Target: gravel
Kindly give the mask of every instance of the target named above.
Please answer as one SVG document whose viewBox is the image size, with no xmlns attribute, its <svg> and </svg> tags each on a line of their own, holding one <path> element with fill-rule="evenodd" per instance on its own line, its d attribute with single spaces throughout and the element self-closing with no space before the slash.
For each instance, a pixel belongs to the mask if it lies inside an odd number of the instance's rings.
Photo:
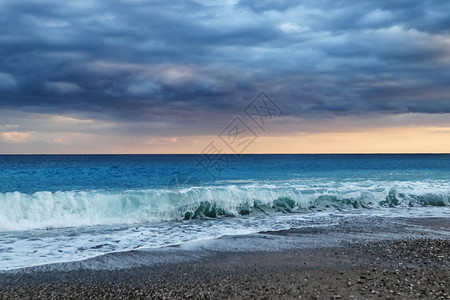
<svg viewBox="0 0 450 300">
<path fill-rule="evenodd" d="M 341 247 L 267 252 L 245 252 L 215 253 L 186 264 L 164 264 L 154 267 L 140 267 L 114 271 L 82 270 L 66 272 L 37 272 L 29 274 L 18 274 L 0 275 L 0 299 L 186 299 L 220 299 L 225 298 L 242 299 L 281 298 L 316 299 L 450 299 L 450 240 L 442 239 L 402 239 L 404 240 L 355 243 L 349 243 Z"/>
</svg>

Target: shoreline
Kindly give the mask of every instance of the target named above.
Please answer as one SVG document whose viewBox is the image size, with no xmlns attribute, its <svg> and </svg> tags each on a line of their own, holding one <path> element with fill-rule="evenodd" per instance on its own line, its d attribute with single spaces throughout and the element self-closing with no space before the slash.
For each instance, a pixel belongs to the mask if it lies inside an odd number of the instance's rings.
<svg viewBox="0 0 450 300">
<path fill-rule="evenodd" d="M 355 224 L 343 223 L 331 228 L 306 228 L 268 232 L 245 236 L 230 236 L 207 242 L 143 251 L 138 250 L 111 254 L 81 262 L 57 264 L 0 273 L 0 299 L 71 299 L 80 298 L 135 299 L 192 298 L 196 299 L 223 298 L 271 298 L 275 297 L 313 299 L 371 299 L 406 299 L 417 298 L 450 299 L 450 287 L 447 282 L 450 277 L 450 218 L 445 218 L 421 219 L 371 220 L 361 220 Z"/>
</svg>

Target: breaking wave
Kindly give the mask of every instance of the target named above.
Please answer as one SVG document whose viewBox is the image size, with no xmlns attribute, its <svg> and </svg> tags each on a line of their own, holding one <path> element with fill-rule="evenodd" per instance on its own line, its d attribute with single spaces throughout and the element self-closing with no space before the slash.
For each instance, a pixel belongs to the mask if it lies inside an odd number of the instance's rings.
<svg viewBox="0 0 450 300">
<path fill-rule="evenodd" d="M 0 193 L 0 230 L 4 231 L 99 225 L 128 224 L 202 218 L 213 218 L 225 216 L 236 216 L 257 213 L 269 214 L 274 213 L 303 213 L 320 210 L 342 210 L 399 207 L 436 206 L 448 206 L 450 197 L 450 183 L 442 181 L 418 182 L 325 182 L 321 183 L 303 182 L 298 183 L 284 182 L 273 184 L 256 183 L 248 184 L 231 184 L 204 186 L 183 186 L 175 188 L 116 191 L 64 191 L 56 192 L 42 191 L 31 194 L 18 192 Z"/>
</svg>

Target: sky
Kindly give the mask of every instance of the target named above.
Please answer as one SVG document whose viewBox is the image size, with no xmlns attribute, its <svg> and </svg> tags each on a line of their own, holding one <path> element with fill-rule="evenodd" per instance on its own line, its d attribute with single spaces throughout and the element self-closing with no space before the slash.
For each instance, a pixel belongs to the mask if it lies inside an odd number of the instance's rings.
<svg viewBox="0 0 450 300">
<path fill-rule="evenodd" d="M 450 151 L 450 1 L 320 0 L 293 1 L 283 0 L 165 1 L 117 0 L 104 1 L 94 0 L 61 1 L 57 0 L 0 0 L 0 153 L 203 153 L 212 142 L 219 151 L 233 153 L 446 153 Z M 244 147 L 236 148 L 234 132 L 240 132 L 239 125 L 252 137 Z"/>
</svg>

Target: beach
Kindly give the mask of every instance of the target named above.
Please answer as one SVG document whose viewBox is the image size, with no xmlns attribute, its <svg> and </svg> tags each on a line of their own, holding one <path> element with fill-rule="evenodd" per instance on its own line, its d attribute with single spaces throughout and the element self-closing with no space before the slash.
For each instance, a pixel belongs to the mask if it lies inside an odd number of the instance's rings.
<svg viewBox="0 0 450 300">
<path fill-rule="evenodd" d="M 450 275 L 450 241 L 449 236 L 450 222 L 449 218 L 396 218 L 372 218 L 342 220 L 336 225 L 325 228 L 309 228 L 266 232 L 251 235 L 229 236 L 217 239 L 164 248 L 113 253 L 84 261 L 48 265 L 0 272 L 0 299 L 181 299 L 185 298 L 204 299 L 294 298 L 301 299 L 448 299 L 450 294 L 448 282 Z"/>
<path fill-rule="evenodd" d="M 450 5 L 450 1 L 380 1 L 206 0 L 172 1 L 112 0 L 55 1 L 0 0 L 0 299 L 402 299 L 450 299 Z"/>
<path fill-rule="evenodd" d="M 5 156 L 1 158 L 0 187 L 0 299 L 272 299 L 276 298 L 331 299 L 448 299 L 450 294 L 447 281 L 450 276 L 450 155 L 242 155 L 221 172 L 221 179 L 211 180 L 193 163 L 195 155 L 50 156 Z"/>
</svg>

